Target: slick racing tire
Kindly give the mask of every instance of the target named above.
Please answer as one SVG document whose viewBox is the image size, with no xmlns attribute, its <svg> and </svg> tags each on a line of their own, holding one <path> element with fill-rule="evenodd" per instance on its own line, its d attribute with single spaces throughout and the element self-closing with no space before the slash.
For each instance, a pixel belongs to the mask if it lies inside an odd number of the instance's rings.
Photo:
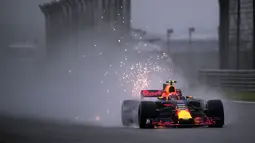
<svg viewBox="0 0 255 143">
<path fill-rule="evenodd" d="M 221 128 L 222 128 L 224 124 L 224 109 L 223 104 L 221 100 L 209 100 L 207 103 L 207 116 L 210 117 L 215 117 L 219 119 L 216 119 L 216 124 L 211 125 L 208 127 Z"/>
<path fill-rule="evenodd" d="M 139 101 L 131 100 L 124 100 L 122 104 L 121 111 L 121 115 L 122 125 L 125 126 L 131 126 L 135 121 L 133 119 L 132 113 L 135 112 L 135 111 L 138 107 L 140 102 Z M 137 114 L 137 111 L 136 112 Z"/>
<path fill-rule="evenodd" d="M 154 128 L 154 125 L 147 125 L 146 122 L 148 118 L 155 118 L 157 113 L 156 110 L 156 104 L 155 102 L 147 101 L 142 101 L 140 104 L 139 108 L 138 117 L 138 121 L 139 127 L 143 129 L 150 128 Z"/>
</svg>

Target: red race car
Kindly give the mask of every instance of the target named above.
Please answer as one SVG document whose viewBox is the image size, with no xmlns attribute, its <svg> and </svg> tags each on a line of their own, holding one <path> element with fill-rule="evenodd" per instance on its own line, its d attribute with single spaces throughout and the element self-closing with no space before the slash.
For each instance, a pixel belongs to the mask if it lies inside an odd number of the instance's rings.
<svg viewBox="0 0 255 143">
<path fill-rule="evenodd" d="M 193 98 L 193 96 L 188 96 L 184 97 L 181 90 L 174 87 L 172 88 L 174 82 L 170 81 L 163 85 L 163 90 L 141 90 L 141 97 L 142 101 L 134 100 L 127 100 L 123 101 L 122 106 L 122 123 L 124 126 L 137 125 L 141 128 L 154 128 L 159 126 L 170 127 L 192 127 L 196 126 L 219 127 L 223 127 L 224 123 L 224 111 L 223 104 L 221 100 L 212 100 L 206 101 L 202 99 Z M 156 101 L 144 100 L 144 98 L 151 99 L 156 98 Z"/>
</svg>

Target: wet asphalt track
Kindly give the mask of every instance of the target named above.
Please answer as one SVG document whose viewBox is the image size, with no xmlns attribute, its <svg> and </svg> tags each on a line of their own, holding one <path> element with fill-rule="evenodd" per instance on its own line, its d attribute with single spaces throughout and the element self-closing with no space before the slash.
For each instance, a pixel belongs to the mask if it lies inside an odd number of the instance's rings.
<svg viewBox="0 0 255 143">
<path fill-rule="evenodd" d="M 3 116 L 0 119 L 0 143 L 83 143 L 122 143 L 153 143 L 160 142 L 203 143 L 255 143 L 255 134 L 254 130 L 255 124 L 255 104 L 229 103 L 227 108 L 226 106 L 227 125 L 223 128 L 219 129 L 215 128 L 200 128 L 178 129 L 147 129 L 147 130 L 135 128 L 114 127 L 106 128 L 89 126 L 70 124 L 57 123 L 42 121 L 24 120 Z M 232 113 L 236 113 L 235 115 L 231 115 Z"/>
</svg>

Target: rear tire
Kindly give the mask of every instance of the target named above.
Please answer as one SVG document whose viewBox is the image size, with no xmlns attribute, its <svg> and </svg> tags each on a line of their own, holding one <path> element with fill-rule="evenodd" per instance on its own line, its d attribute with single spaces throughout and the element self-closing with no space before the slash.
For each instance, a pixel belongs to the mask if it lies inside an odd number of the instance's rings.
<svg viewBox="0 0 255 143">
<path fill-rule="evenodd" d="M 146 120 L 149 118 L 155 118 L 157 113 L 156 112 L 156 104 L 155 102 L 147 101 L 143 101 L 140 103 L 138 117 L 138 121 L 139 127 L 143 129 L 150 128 L 154 128 L 154 125 L 148 125 L 146 124 Z"/>
<path fill-rule="evenodd" d="M 126 118 L 122 116 L 122 125 L 126 127 L 133 125 L 132 124 L 132 122 Z"/>
<path fill-rule="evenodd" d="M 216 124 L 212 125 L 209 125 L 209 127 L 220 128 L 222 128 L 224 124 L 224 109 L 223 104 L 221 100 L 209 100 L 207 103 L 207 116 L 210 117 L 216 117 L 220 119 L 216 119 Z"/>
</svg>

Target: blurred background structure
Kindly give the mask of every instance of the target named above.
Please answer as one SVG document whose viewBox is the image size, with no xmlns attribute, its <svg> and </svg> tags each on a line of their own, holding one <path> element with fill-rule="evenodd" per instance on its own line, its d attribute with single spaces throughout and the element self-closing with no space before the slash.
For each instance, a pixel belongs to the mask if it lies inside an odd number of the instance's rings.
<svg viewBox="0 0 255 143">
<path fill-rule="evenodd" d="M 220 44 L 221 62 L 220 67 L 223 69 L 254 69 L 255 58 L 253 51 L 255 51 L 253 42 L 254 32 L 253 33 L 254 17 L 253 19 L 254 7 L 253 0 L 219 0 L 220 8 L 220 26 L 219 28 Z"/>
<path fill-rule="evenodd" d="M 59 58 L 61 52 L 61 48 L 68 47 L 72 49 L 69 53 L 72 51 L 76 51 L 80 52 L 81 45 L 84 45 L 84 33 L 89 34 L 91 38 L 100 36 L 104 36 L 106 37 L 114 32 L 115 32 L 117 38 L 128 34 L 131 26 L 131 0 L 61 0 L 59 1 L 54 1 L 40 5 L 40 7 L 45 16 L 46 24 L 46 49 L 47 57 L 51 59 L 57 56 Z M 68 55 L 61 55 L 64 57 L 68 57 Z"/>
<path fill-rule="evenodd" d="M 255 21 L 254 14 L 255 4 L 253 0 L 219 0 L 220 12 L 219 35 L 219 40 L 220 68 L 221 70 L 216 69 L 212 70 L 201 70 L 200 75 L 205 83 L 212 86 L 221 87 L 233 90 L 250 91 L 255 91 L 255 86 L 254 82 L 255 78 L 255 70 L 254 72 L 255 64 L 255 31 L 254 27 Z"/>
</svg>

